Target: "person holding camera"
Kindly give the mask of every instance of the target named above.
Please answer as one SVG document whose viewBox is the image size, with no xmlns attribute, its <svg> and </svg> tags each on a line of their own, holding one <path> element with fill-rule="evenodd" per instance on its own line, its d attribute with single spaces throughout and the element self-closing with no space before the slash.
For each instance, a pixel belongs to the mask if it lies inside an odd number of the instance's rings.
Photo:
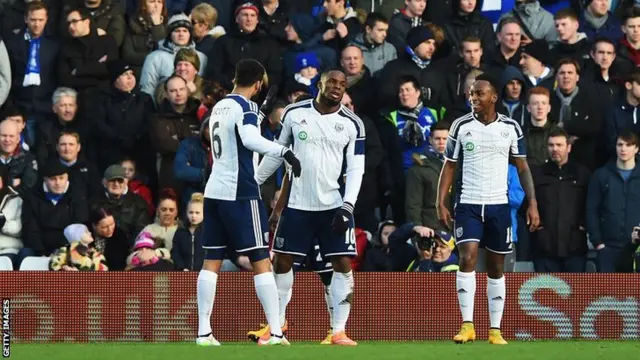
<svg viewBox="0 0 640 360">
<path fill-rule="evenodd" d="M 452 235 L 445 231 L 436 230 L 426 227 L 407 223 L 394 231 L 389 237 L 389 244 L 405 244 L 409 239 L 416 251 L 415 257 L 406 267 L 406 272 L 446 272 L 457 271 L 459 268 L 458 264 L 459 260 L 456 254 L 452 253 L 455 247 L 455 241 Z"/>
</svg>

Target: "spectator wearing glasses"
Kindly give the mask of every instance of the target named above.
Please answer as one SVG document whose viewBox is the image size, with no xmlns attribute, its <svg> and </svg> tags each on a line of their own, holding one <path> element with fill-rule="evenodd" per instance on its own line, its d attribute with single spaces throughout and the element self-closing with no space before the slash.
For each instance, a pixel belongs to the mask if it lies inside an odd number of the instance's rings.
<svg viewBox="0 0 640 360">
<path fill-rule="evenodd" d="M 124 10 L 120 5 L 118 0 L 83 0 L 82 8 L 88 11 L 91 17 L 91 20 L 97 30 L 99 35 L 103 35 L 107 34 L 111 36 L 115 39 L 118 49 L 122 45 L 126 29 L 126 26 L 124 18 Z"/>
</svg>

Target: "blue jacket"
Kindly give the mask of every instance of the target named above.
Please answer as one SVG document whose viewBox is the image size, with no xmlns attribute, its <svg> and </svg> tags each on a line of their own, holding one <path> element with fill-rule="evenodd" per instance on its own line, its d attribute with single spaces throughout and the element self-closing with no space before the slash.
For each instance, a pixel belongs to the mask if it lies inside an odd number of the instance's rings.
<svg viewBox="0 0 640 360">
<path fill-rule="evenodd" d="M 180 144 L 174 160 L 174 173 L 177 180 L 185 183 L 185 187 L 182 193 L 182 206 L 186 205 L 190 199 L 192 194 L 196 192 L 203 192 L 211 169 L 210 168 L 208 158 L 208 151 L 204 146 L 201 137 L 192 137 L 184 139 Z"/>
<path fill-rule="evenodd" d="M 517 237 L 518 223 L 518 211 L 525 197 L 525 193 L 521 185 L 517 168 L 513 165 L 509 165 L 508 174 L 508 197 L 509 205 L 511 209 L 511 235 L 513 243 L 517 243 L 518 239 Z"/>
<path fill-rule="evenodd" d="M 176 232 L 173 239 L 173 246 L 171 252 L 171 258 L 175 264 L 175 268 L 179 270 L 188 269 L 192 271 L 198 271 L 202 269 L 203 263 L 205 256 L 205 251 L 202 247 L 203 243 L 204 228 L 201 223 L 195 230 L 193 235 L 187 227 L 180 227 Z"/>
<path fill-rule="evenodd" d="M 578 31 L 585 33 L 589 41 L 592 42 L 597 38 L 606 38 L 612 41 L 617 44 L 623 37 L 623 33 L 621 29 L 621 23 L 613 13 L 609 12 L 607 20 L 601 28 L 597 29 L 584 18 L 584 12 L 581 16 L 579 22 L 580 26 Z"/>
<path fill-rule="evenodd" d="M 403 161 L 403 165 L 405 172 L 413 165 L 412 153 L 423 153 L 429 144 L 428 139 L 430 135 L 430 129 L 431 125 L 437 122 L 437 113 L 432 109 L 424 106 L 418 117 L 418 123 L 420 126 L 423 133 L 424 141 L 421 147 L 415 147 L 408 143 L 403 136 L 403 130 L 408 118 L 400 111 L 394 111 L 389 114 L 388 120 L 392 122 L 398 131 L 398 137 L 402 153 Z"/>
<path fill-rule="evenodd" d="M 636 165 L 626 183 L 619 173 L 615 161 L 611 161 L 606 165 L 596 170 L 592 176 L 588 190 L 586 209 L 586 225 L 591 243 L 595 246 L 603 243 L 608 247 L 621 248 L 630 244 L 633 227 L 640 224 L 640 178 L 640 163 Z"/>
</svg>

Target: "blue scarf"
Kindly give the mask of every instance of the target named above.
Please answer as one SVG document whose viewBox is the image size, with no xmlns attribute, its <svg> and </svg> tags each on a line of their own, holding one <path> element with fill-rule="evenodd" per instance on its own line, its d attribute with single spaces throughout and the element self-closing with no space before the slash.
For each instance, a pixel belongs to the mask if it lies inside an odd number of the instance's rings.
<svg viewBox="0 0 640 360">
<path fill-rule="evenodd" d="M 31 37 L 28 31 L 25 31 L 25 40 L 29 40 L 29 54 L 23 82 L 23 87 L 34 86 L 41 86 L 40 71 L 40 43 L 41 37 L 35 39 Z"/>
<path fill-rule="evenodd" d="M 419 68 L 424 69 L 430 64 L 430 60 L 424 60 L 419 57 L 409 46 L 406 46 L 405 49 L 407 53 L 408 54 L 409 54 L 412 60 Z"/>
<path fill-rule="evenodd" d="M 45 196 L 48 201 L 51 201 L 54 205 L 58 203 L 58 201 L 64 196 L 64 192 L 63 194 L 57 194 L 50 192 L 45 192 Z"/>
</svg>

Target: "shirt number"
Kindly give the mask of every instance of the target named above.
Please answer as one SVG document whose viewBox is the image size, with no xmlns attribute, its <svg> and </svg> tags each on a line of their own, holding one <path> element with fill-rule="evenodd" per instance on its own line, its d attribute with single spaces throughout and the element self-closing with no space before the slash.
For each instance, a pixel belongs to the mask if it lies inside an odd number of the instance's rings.
<svg viewBox="0 0 640 360">
<path fill-rule="evenodd" d="M 215 158 L 218 159 L 221 157 L 222 152 L 222 148 L 221 139 L 219 135 L 219 126 L 220 128 L 219 122 L 217 122 L 213 124 L 213 126 L 211 132 L 212 143 L 212 147 L 213 153 Z"/>
</svg>

